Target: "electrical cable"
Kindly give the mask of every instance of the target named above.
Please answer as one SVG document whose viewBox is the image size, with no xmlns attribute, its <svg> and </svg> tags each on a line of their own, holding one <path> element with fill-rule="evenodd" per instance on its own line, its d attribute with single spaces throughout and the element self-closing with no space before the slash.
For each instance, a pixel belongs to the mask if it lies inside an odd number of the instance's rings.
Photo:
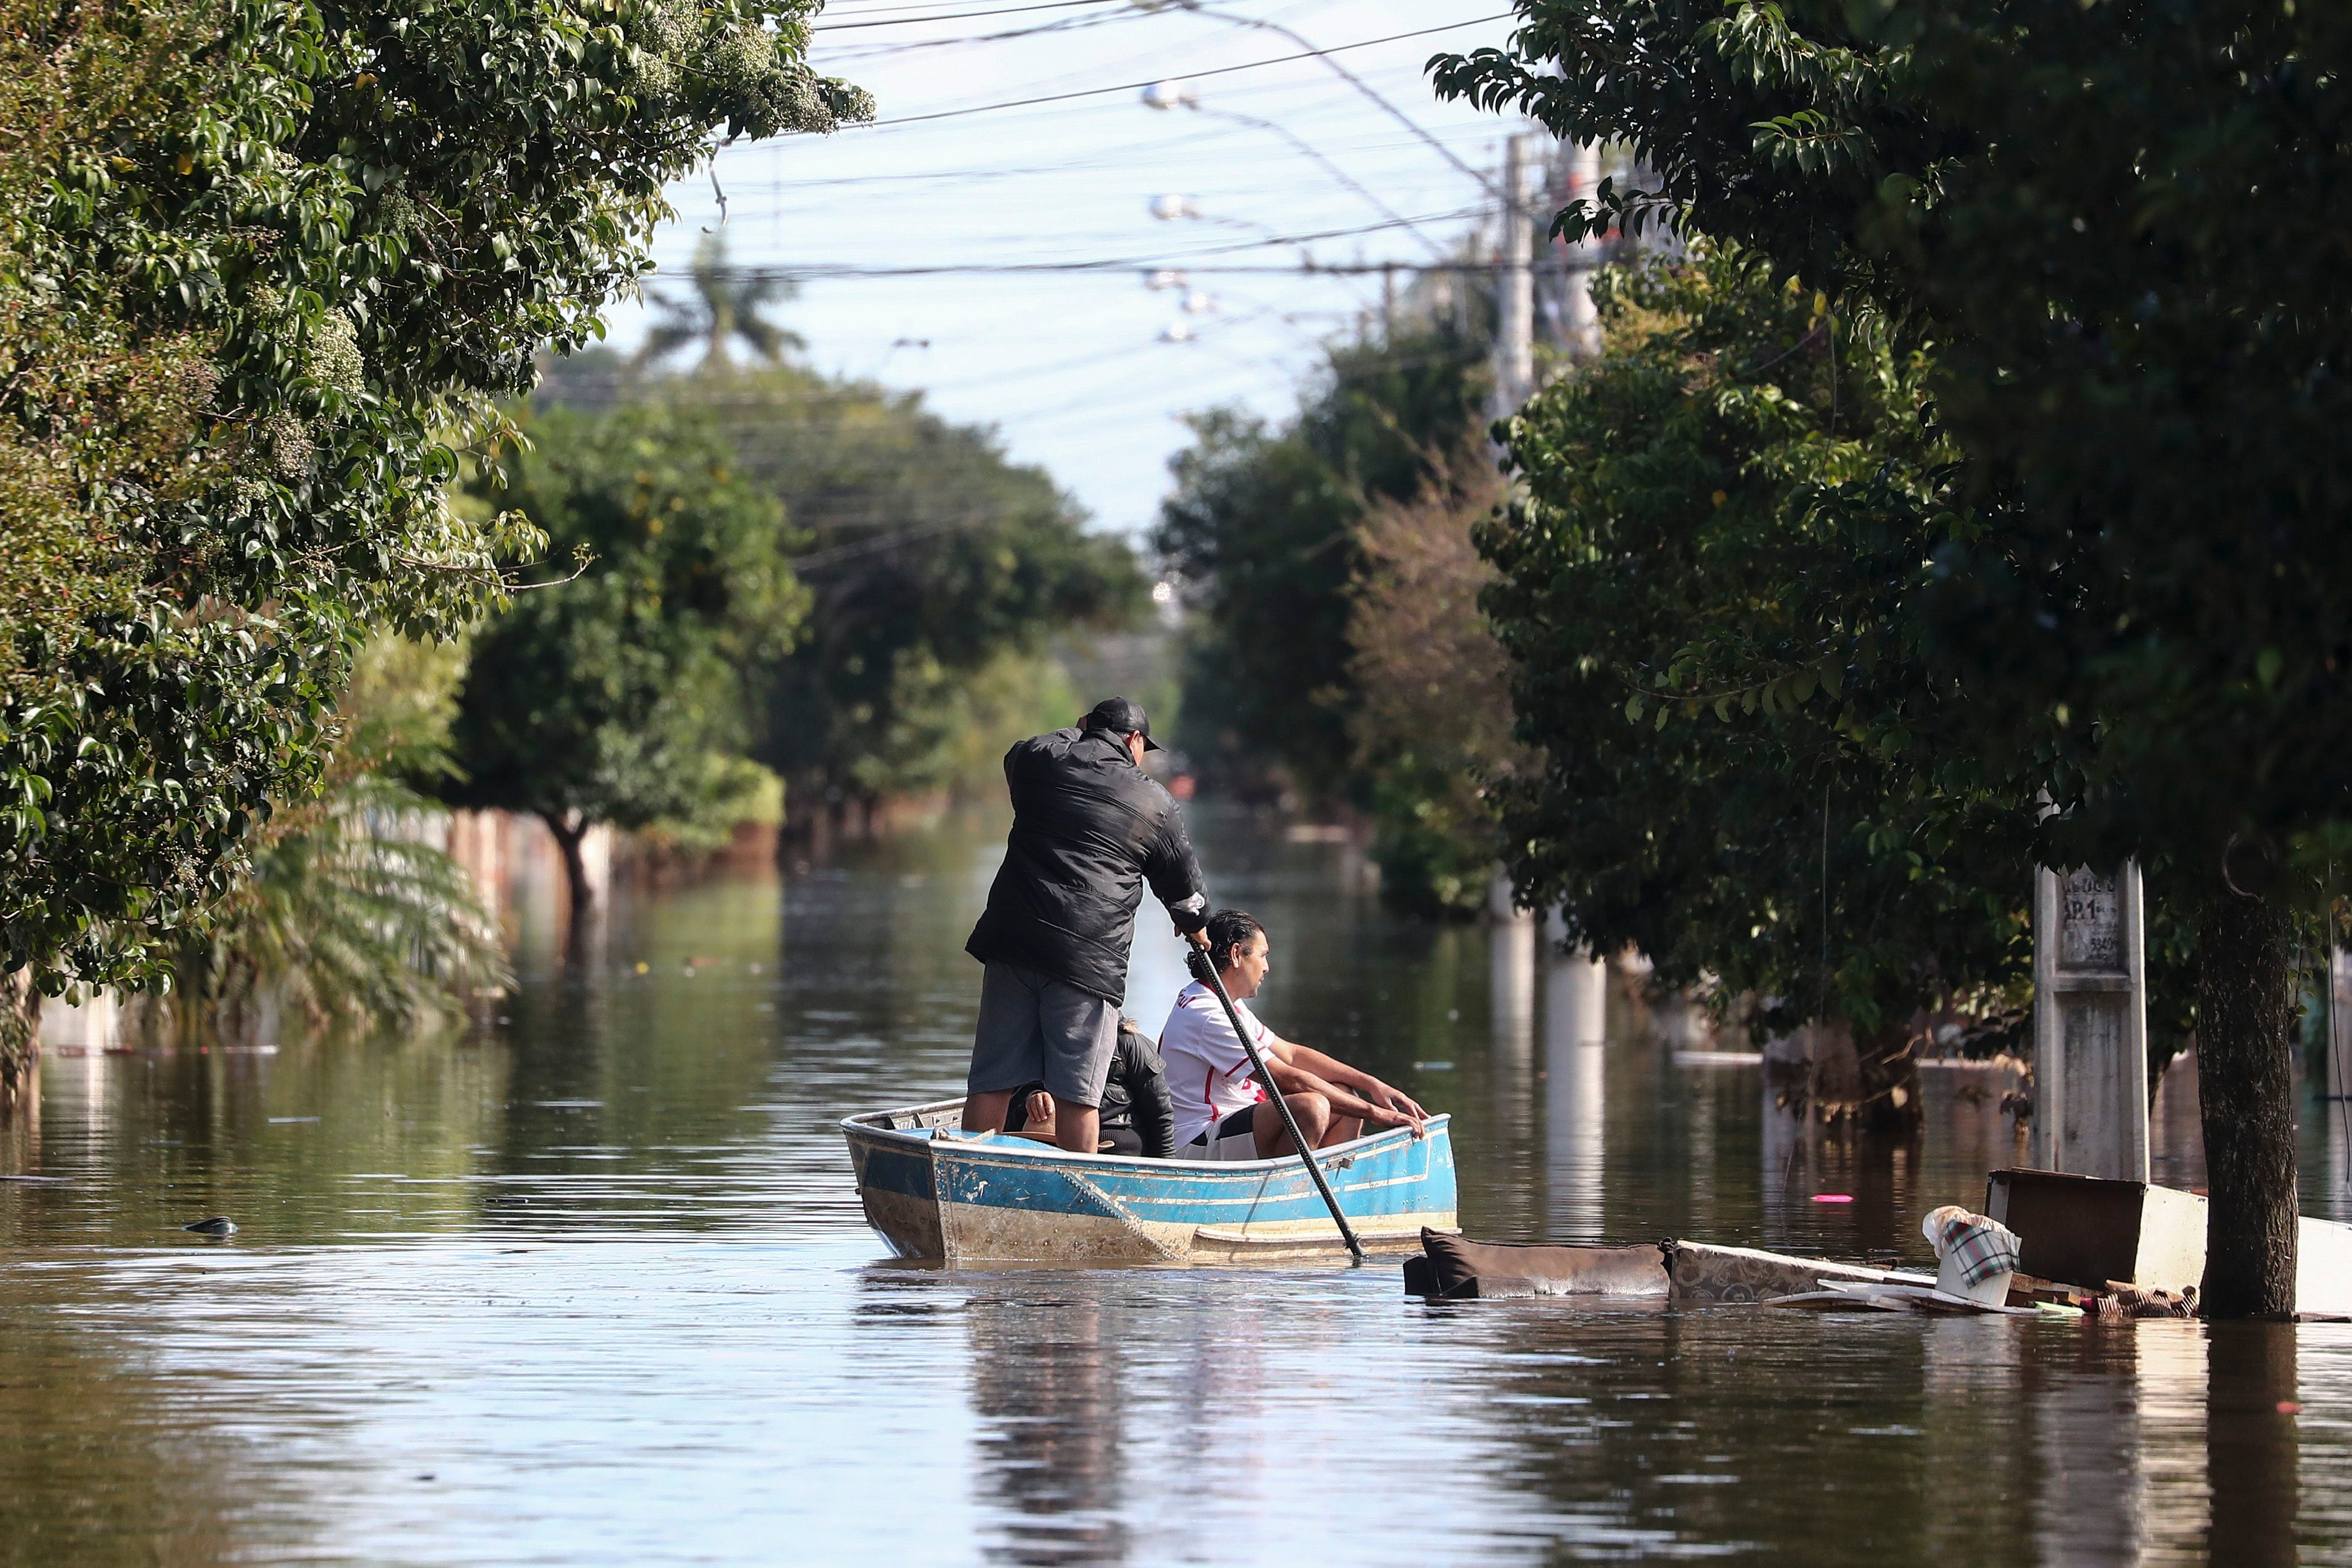
<svg viewBox="0 0 2352 1568">
<path fill-rule="evenodd" d="M 1444 248 L 1411 220 L 1400 216 L 1388 204 L 1341 169 L 1332 160 L 1290 131 L 1274 121 L 1223 109 L 1207 109 L 1196 103 L 1186 106 L 1192 112 L 1232 120 L 1268 131 L 1283 138 L 1396 224 L 1402 225 L 1435 254 L 1444 256 Z"/>
<path fill-rule="evenodd" d="M 854 276 L 923 276 L 966 272 L 1074 272 L 1123 270 L 1188 270 L 1192 257 L 1215 256 L 1387 231 L 1409 222 L 1440 222 L 1475 215 L 1480 209 L 1467 208 L 1422 215 L 1417 219 L 1359 225 L 1194 248 L 1187 251 L 1080 261 L 924 264 L 902 267 L 870 267 L 853 273 L 843 269 L 856 265 L 819 263 L 758 266 L 729 265 L 705 269 L 715 277 L 744 280 Z M 1501 263 L 1390 263 L 1417 270 L 1474 269 L 1492 270 Z M 1350 265 L 1309 263 L 1274 271 L 1349 271 Z M 1354 270 L 1381 270 L 1355 264 Z"/>
<path fill-rule="evenodd" d="M 1181 270 L 1202 276 L 1326 276 L 1337 277 L 1374 277 L 1385 272 L 1487 275 L 1506 267 L 1506 263 L 1473 261 L 1435 262 L 1409 260 L 1376 261 L 1194 265 L 1186 256 L 1226 254 L 1230 251 L 1268 247 L 1285 242 L 1270 241 L 1256 245 L 1210 248 L 1170 257 L 1145 256 L 1062 262 L 929 264 L 901 266 L 847 263 L 792 264 L 756 269 L 722 268 L 720 277 L 774 274 L 798 280 L 857 281 L 963 276 L 1007 276 L 1117 273 L 1126 271 Z"/>
<path fill-rule="evenodd" d="M 1517 194 L 1507 197 L 1482 172 L 1460 159 L 1410 116 L 1355 74 L 1328 57 L 1340 50 L 1318 50 L 1297 32 L 1275 22 L 1207 9 L 1196 0 L 1175 0 L 1179 8 L 1194 14 L 1274 33 L 1289 39 L 1311 52 L 1306 57 L 1318 59 L 1433 149 L 1461 172 L 1470 177 L 1492 196 L 1517 204 Z M 1499 16 L 1477 18 L 1477 22 L 1515 18 L 1519 14 L 1516 11 Z M 1468 21 L 1454 26 L 1474 25 Z"/>
<path fill-rule="evenodd" d="M 824 61 L 826 69 L 939 48 L 993 44 L 1051 35 L 1077 32 L 1121 22 L 1148 19 L 1153 13 L 1123 11 L 1103 15 L 1064 18 L 989 33 L 870 44 L 836 48 L 827 53 Z"/>
<path fill-rule="evenodd" d="M 883 129 L 1118 93 L 1139 91 L 1164 78 L 1147 81 L 1137 81 L 951 110 L 867 121 L 858 125 L 845 125 L 832 132 L 795 131 L 782 133 L 788 137 L 845 134 L 864 130 Z M 1412 38 L 1508 18 L 1517 15 L 1508 11 L 1322 49 L 1308 48 L 1300 53 L 1186 73 L 1182 79 L 1195 79 L 1275 66 Z M 1470 172 L 1491 190 L 1491 185 L 1446 150 L 1446 159 Z"/>
<path fill-rule="evenodd" d="M 915 16 L 814 25 L 808 31 L 816 34 L 877 27 L 916 25 L 938 21 L 958 21 L 998 16 L 1113 4 L 1130 8 L 1132 0 L 1043 0 L 1043 3 L 958 13 L 938 13 Z M 1132 14 L 1147 16 L 1155 13 L 1139 10 Z"/>
<path fill-rule="evenodd" d="M 771 195 L 835 187 L 866 188 L 882 184 L 978 183 L 1028 177 L 1060 176 L 1090 171 L 1120 172 L 1127 170 L 1126 155 L 1172 152 L 1231 136 L 1233 132 L 1217 127 L 1162 141 L 1131 142 L 1099 150 L 1101 156 L 1042 164 L 953 168 L 757 182 L 730 179 L 728 183 L 739 206 L 746 195 Z M 1403 140 L 1392 139 L 1326 144 L 1332 152 L 1386 152 L 1412 145 Z M 1274 187 L 1219 186 L 1215 193 L 1222 196 L 1249 193 L 1272 193 Z M 744 141 L 720 152 L 776 151 Z M 1232 110 L 1212 111 L 1218 118 L 1243 119 Z M 775 208 L 751 208 L 749 215 L 771 214 Z M 1477 127 L 1468 136 L 1482 140 L 1487 132 Z"/>
</svg>

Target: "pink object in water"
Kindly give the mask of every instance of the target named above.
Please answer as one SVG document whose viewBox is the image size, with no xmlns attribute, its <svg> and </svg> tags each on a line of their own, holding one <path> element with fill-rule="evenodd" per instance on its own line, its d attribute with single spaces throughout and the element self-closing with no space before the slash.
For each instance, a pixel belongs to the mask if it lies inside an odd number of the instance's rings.
<svg viewBox="0 0 2352 1568">
<path fill-rule="evenodd" d="M 1816 1194 L 1811 1197 L 1811 1201 L 1820 1204 L 1838 1204 L 1852 1203 L 1853 1199 L 1851 1195 L 1840 1194 Z"/>
</svg>

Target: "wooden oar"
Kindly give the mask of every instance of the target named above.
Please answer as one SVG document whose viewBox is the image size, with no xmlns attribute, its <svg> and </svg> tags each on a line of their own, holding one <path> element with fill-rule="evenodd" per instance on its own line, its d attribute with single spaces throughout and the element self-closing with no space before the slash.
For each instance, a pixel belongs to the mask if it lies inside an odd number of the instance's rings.
<svg viewBox="0 0 2352 1568">
<path fill-rule="evenodd" d="M 1204 947 L 1188 945 L 1187 966 L 1192 975 L 1215 993 L 1260 1082 L 1265 1085 L 1293 1143 L 1357 1264 L 1363 1263 L 1365 1255 L 1361 1245 L 1342 1210 L 1268 1065 L 1250 1034 Z M 1213 1139 L 1216 1128 L 1213 1123 L 1209 1134 Z"/>
</svg>

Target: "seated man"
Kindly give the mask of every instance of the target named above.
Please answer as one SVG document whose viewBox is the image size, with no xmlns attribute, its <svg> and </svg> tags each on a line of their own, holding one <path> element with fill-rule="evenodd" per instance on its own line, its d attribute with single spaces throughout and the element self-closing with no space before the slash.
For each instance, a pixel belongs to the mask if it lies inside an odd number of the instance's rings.
<svg viewBox="0 0 2352 1568">
<path fill-rule="evenodd" d="M 1172 1107 L 1163 1063 L 1152 1042 L 1132 1019 L 1120 1016 L 1118 1035 L 1099 1107 L 1099 1135 L 1108 1153 L 1164 1159 L 1173 1153 Z M 1003 1131 L 1055 1142 L 1055 1102 L 1040 1082 L 1013 1093 Z"/>
<path fill-rule="evenodd" d="M 1416 1102 L 1374 1077 L 1326 1054 L 1276 1036 L 1252 1015 L 1244 999 L 1256 995 L 1270 970 L 1270 945 L 1262 924 L 1244 912 L 1222 909 L 1212 916 L 1205 930 L 1208 954 L 1301 1130 L 1315 1147 L 1326 1147 L 1361 1136 L 1365 1128 L 1412 1127 L 1417 1137 L 1427 1113 Z M 1234 1160 L 1270 1158 L 1295 1151 L 1277 1110 L 1255 1076 L 1249 1058 L 1214 992 L 1196 979 L 1181 991 L 1159 1044 L 1175 1097 L 1175 1136 L 1178 1158 Z"/>
</svg>

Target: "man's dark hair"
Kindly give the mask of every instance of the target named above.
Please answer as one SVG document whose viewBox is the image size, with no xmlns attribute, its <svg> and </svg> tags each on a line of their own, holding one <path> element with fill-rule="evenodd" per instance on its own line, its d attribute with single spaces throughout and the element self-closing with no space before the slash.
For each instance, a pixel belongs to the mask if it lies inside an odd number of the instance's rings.
<svg viewBox="0 0 2352 1568">
<path fill-rule="evenodd" d="M 1212 915 L 1205 927 L 1211 961 L 1220 971 L 1231 966 L 1235 950 L 1254 936 L 1264 935 L 1265 928 L 1255 916 L 1236 909 L 1221 909 Z"/>
</svg>

